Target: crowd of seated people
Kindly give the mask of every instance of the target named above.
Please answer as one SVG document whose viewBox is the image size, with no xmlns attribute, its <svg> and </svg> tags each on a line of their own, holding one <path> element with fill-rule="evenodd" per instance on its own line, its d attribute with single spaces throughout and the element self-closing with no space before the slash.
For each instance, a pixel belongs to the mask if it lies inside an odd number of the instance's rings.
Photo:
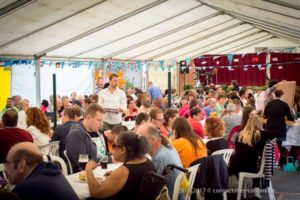
<svg viewBox="0 0 300 200">
<path fill-rule="evenodd" d="M 162 175 L 162 168 L 169 164 L 174 164 L 180 167 L 188 168 L 193 161 L 209 156 L 215 151 L 228 148 L 227 139 L 231 130 L 236 126 L 240 126 L 239 132 L 231 139 L 235 146 L 235 151 L 229 164 L 229 174 L 238 176 L 238 172 L 257 172 L 257 160 L 261 157 L 264 145 L 268 139 L 277 138 L 280 146 L 286 135 L 286 127 L 285 118 L 294 121 L 299 110 L 291 111 L 286 103 L 281 99 L 283 92 L 276 87 L 281 83 L 271 82 L 267 90 L 256 94 L 251 94 L 249 90 L 243 88 L 227 93 L 220 87 L 216 88 L 211 87 L 204 91 L 187 91 L 180 97 L 175 97 L 176 90 L 172 90 L 171 107 L 169 109 L 167 100 L 153 83 L 149 84 L 148 93 L 132 88 L 125 92 L 118 88 L 116 76 L 112 75 L 107 88 L 99 88 L 99 93 L 88 96 L 78 96 L 73 92 L 70 96 L 62 96 L 58 95 L 56 101 L 57 113 L 62 123 L 56 127 L 51 127 L 51 119 L 47 118 L 47 113 L 53 112 L 53 100 L 51 96 L 48 104 L 44 102 L 41 108 L 29 106 L 29 101 L 18 96 L 7 99 L 7 105 L 1 113 L 2 123 L 4 128 L 0 129 L 0 143 L 6 142 L 5 150 L 1 151 L 1 162 L 4 162 L 10 148 L 20 142 L 27 141 L 32 143 L 36 146 L 41 146 L 53 141 L 59 141 L 59 156 L 65 159 L 64 150 L 70 161 L 74 173 L 79 172 L 78 160 L 80 154 L 88 154 L 90 160 L 100 160 L 105 156 L 109 156 L 109 162 L 123 162 L 124 164 L 110 175 L 101 186 L 97 185 L 91 172 L 97 165 L 91 161 L 86 167 L 89 187 L 92 196 L 98 198 L 116 198 L 120 195 L 128 195 L 134 199 L 136 194 L 131 188 L 137 186 L 136 177 L 148 171 L 155 171 Z M 174 173 L 167 183 L 170 196 L 173 190 L 173 183 L 178 173 Z M 130 120 L 136 126 L 128 132 L 127 126 L 122 126 L 122 122 Z M 9 126 L 15 132 L 8 141 L 7 131 Z M 254 188 L 259 187 L 259 180 L 254 180 Z M 111 103 L 106 95 L 116 98 Z M 254 148 L 251 159 L 247 159 Z M 144 170 L 140 170 L 140 166 L 147 166 Z M 295 103 L 294 109 L 297 109 L 299 103 Z M 136 175 L 131 175 L 132 171 L 136 171 Z M 108 189 L 112 185 L 116 186 L 112 189 Z M 132 138 L 137 143 L 131 143 Z M 132 144 L 135 150 L 132 152 Z"/>
</svg>

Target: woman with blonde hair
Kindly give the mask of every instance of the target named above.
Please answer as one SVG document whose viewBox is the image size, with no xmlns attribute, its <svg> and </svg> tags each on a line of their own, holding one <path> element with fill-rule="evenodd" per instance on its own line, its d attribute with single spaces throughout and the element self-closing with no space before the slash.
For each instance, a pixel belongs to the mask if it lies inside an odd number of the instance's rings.
<svg viewBox="0 0 300 200">
<path fill-rule="evenodd" d="M 236 141 L 235 148 L 235 154 L 230 165 L 229 174 L 233 174 L 238 176 L 239 172 L 244 172 L 257 173 L 259 169 L 257 165 L 259 159 L 262 155 L 263 150 L 266 142 L 270 138 L 270 134 L 264 131 L 263 126 L 263 119 L 258 116 L 259 115 L 254 114 L 250 114 L 250 116 L 244 128 L 240 132 Z M 253 179 L 254 195 L 259 198 L 260 197 L 259 190 L 259 183 L 260 179 Z"/>
<path fill-rule="evenodd" d="M 50 125 L 48 120 L 44 113 L 38 108 L 37 107 L 34 107 L 30 108 L 26 111 L 26 115 L 27 131 L 32 135 L 34 144 L 38 145 L 36 146 L 41 146 L 49 143 L 49 137 L 51 134 Z"/>
<path fill-rule="evenodd" d="M 205 122 L 204 129 L 205 134 L 208 138 L 209 139 L 206 145 L 208 152 L 209 155 L 218 150 L 225 149 L 229 148 L 226 139 L 224 138 L 225 132 L 225 127 L 224 123 L 221 118 L 217 117 L 208 117 Z"/>
<path fill-rule="evenodd" d="M 175 136 L 175 140 L 173 141 L 173 145 L 174 147 L 177 151 L 183 164 L 184 168 L 188 168 L 192 162 L 200 158 L 208 156 L 207 155 L 207 151 L 205 146 L 203 142 L 197 134 L 196 135 L 185 117 L 179 117 L 174 120 L 173 128 Z"/>
</svg>

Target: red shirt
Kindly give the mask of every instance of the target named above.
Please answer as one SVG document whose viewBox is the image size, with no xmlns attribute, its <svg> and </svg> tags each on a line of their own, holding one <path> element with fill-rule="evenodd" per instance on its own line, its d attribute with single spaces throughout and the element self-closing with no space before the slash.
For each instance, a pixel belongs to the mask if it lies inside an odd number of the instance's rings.
<svg viewBox="0 0 300 200">
<path fill-rule="evenodd" d="M 191 126 L 196 134 L 200 136 L 202 138 L 204 138 L 204 133 L 202 125 L 199 121 L 192 119 L 194 118 L 189 118 L 188 121 Z"/>
<path fill-rule="evenodd" d="M 32 138 L 31 134 L 26 131 L 22 129 L 16 128 L 1 128 L 0 131 L 0 163 L 3 163 L 6 159 L 7 154 L 9 150 L 13 145 L 18 143 L 21 142 L 33 142 L 33 138 Z"/>
<path fill-rule="evenodd" d="M 180 110 L 179 108 L 179 114 L 178 112 L 179 116 L 184 117 L 185 112 L 189 110 L 189 104 L 184 105 Z"/>
</svg>

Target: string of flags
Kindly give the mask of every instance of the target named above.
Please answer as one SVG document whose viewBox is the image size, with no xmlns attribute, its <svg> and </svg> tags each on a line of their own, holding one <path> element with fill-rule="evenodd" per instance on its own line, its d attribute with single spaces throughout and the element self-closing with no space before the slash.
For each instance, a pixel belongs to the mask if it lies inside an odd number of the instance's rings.
<svg viewBox="0 0 300 200">
<path fill-rule="evenodd" d="M 164 71 L 166 67 L 170 71 L 175 71 L 177 66 L 176 60 L 171 61 L 162 61 L 164 60 L 158 61 L 116 61 L 112 60 L 102 61 L 66 61 L 40 60 L 39 67 L 54 67 L 58 69 L 64 69 L 65 67 L 74 68 L 84 67 L 88 67 L 89 70 L 93 68 L 97 70 L 101 68 L 101 67 L 105 70 L 109 70 L 111 69 L 117 71 L 121 70 L 140 71 L 142 70 L 149 71 L 150 66 L 154 66 L 157 72 L 157 68 L 160 67 L 161 71 Z M 17 66 L 32 65 L 36 65 L 38 61 L 34 60 L 7 60 L 0 57 L 0 66 L 8 67 Z"/>
<path fill-rule="evenodd" d="M 154 67 L 155 71 L 160 69 L 163 73 L 167 67 L 168 71 L 176 71 L 179 63 L 175 60 L 169 61 L 159 60 L 161 61 L 143 61 L 139 60 L 135 61 L 100 60 L 94 61 L 82 61 L 74 60 L 66 61 L 44 60 L 39 60 L 39 67 L 54 67 L 58 69 L 63 69 L 66 67 L 73 68 L 88 67 L 88 69 L 98 69 L 102 68 L 106 71 L 107 70 L 116 70 L 114 71 L 125 70 L 136 71 L 138 72 L 143 70 L 145 71 L 149 71 L 150 67 Z M 265 70 L 266 67 L 268 70 L 273 66 L 278 66 L 282 68 L 281 64 L 282 65 L 287 64 L 291 64 L 300 63 L 300 60 L 294 60 L 296 61 L 277 63 L 259 64 L 244 64 L 240 65 L 234 64 L 237 59 L 235 56 L 241 56 L 241 58 L 254 53 L 248 54 L 238 54 L 216 55 L 209 55 L 201 56 L 195 59 L 203 59 L 212 57 L 212 60 L 217 62 L 211 66 L 206 66 L 206 61 L 202 60 L 199 64 L 204 66 L 195 66 L 194 60 L 190 58 L 185 59 L 186 64 L 185 68 L 189 67 L 190 69 L 194 68 L 200 70 L 208 68 L 227 68 L 230 70 L 234 70 L 235 67 L 243 67 L 246 72 L 248 67 L 258 67 L 259 70 Z M 38 61 L 36 60 L 24 60 L 12 59 L 0 58 L 0 66 L 4 66 L 5 70 L 13 66 L 36 65 Z M 227 57 L 229 65 L 218 65 L 222 63 L 216 60 L 223 56 Z M 256 55 L 251 61 L 259 62 L 258 57 L 262 52 L 253 54 Z"/>
</svg>

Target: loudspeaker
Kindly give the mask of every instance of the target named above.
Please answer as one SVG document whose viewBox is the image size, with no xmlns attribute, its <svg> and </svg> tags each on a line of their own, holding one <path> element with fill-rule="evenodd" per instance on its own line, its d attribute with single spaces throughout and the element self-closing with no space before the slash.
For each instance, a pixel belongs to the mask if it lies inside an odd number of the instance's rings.
<svg viewBox="0 0 300 200">
<path fill-rule="evenodd" d="M 180 74 L 188 74 L 189 72 L 189 68 L 185 60 L 181 61 L 180 60 L 180 64 L 179 71 L 180 69 Z"/>
</svg>

